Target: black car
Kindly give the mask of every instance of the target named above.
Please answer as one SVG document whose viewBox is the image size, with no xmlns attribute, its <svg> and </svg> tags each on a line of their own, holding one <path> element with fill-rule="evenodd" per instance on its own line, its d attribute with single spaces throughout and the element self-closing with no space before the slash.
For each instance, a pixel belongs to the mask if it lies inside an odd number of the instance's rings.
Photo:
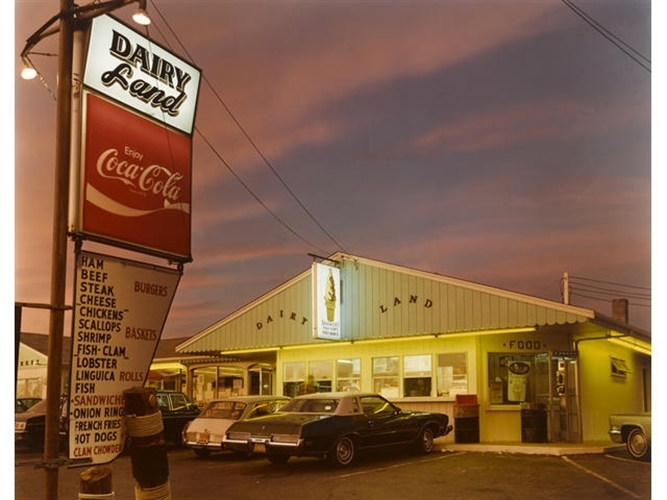
<svg viewBox="0 0 667 500">
<path fill-rule="evenodd" d="M 158 406 L 162 414 L 163 426 L 164 426 L 163 435 L 166 440 L 178 445 L 182 445 L 182 433 L 185 426 L 199 415 L 201 411 L 199 407 L 187 396 L 184 393 L 175 391 L 158 391 L 156 395 L 157 396 Z"/>
<path fill-rule="evenodd" d="M 42 399 L 25 411 L 15 413 L 15 445 L 18 446 L 22 445 L 34 449 L 43 449 L 45 438 L 45 427 L 47 403 L 47 399 Z M 61 446 L 66 445 L 67 433 L 67 419 L 66 408 L 67 396 L 61 396 L 60 401 L 60 420 L 59 437 Z"/>
<path fill-rule="evenodd" d="M 42 400 L 42 398 L 32 397 L 21 397 L 16 399 L 15 413 L 21 413 L 28 410 L 29 408 L 33 406 L 37 403 Z"/>
<path fill-rule="evenodd" d="M 414 446 L 421 454 L 432 451 L 435 438 L 447 435 L 452 429 L 447 414 L 404 411 L 380 395 L 372 393 L 348 392 L 333 393 L 321 393 L 298 396 L 282 407 L 278 413 L 250 420 L 236 422 L 229 427 L 223 440 L 223 446 L 232 449 L 247 450 L 251 445 L 256 453 L 265 453 L 267 459 L 274 463 L 285 463 L 292 456 L 313 456 L 328 459 L 340 467 L 352 464 L 357 455 L 357 451 L 403 444 Z"/>
</svg>

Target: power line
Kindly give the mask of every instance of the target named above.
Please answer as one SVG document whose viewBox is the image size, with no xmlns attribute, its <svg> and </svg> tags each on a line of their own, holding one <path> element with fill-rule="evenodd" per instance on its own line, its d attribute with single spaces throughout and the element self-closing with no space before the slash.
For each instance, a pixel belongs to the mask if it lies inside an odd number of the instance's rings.
<svg viewBox="0 0 667 500">
<path fill-rule="evenodd" d="M 652 69 L 643 62 L 644 61 L 650 65 L 651 61 L 614 34 L 569 0 L 561 0 L 562 2 L 604 37 L 650 73 Z"/>
<path fill-rule="evenodd" d="M 300 207 L 308 216 L 311 220 L 336 246 L 340 250 L 347 252 L 344 248 L 323 226 L 300 200 L 279 174 L 254 141 L 208 79 L 204 73 L 202 78 L 216 98 L 220 103 L 243 135 L 266 165 Z M 210 142 L 205 139 L 201 131 L 197 130 L 200 136 L 206 141 L 209 146 L 228 169 L 261 205 L 270 212 L 272 216 L 297 237 L 319 251 L 325 253 L 327 253 L 308 242 L 293 229 L 276 216 L 250 189 L 247 185 L 240 180 L 239 176 L 235 174 L 231 168 L 222 158 L 215 149 Z M 194 61 L 194 59 L 170 25 L 153 0 L 151 4 L 176 40 L 190 60 Z"/>
<path fill-rule="evenodd" d="M 589 299 L 592 300 L 596 300 L 602 302 L 610 302 L 608 301 L 610 300 L 601 298 L 573 292 L 572 291 L 571 295 Z M 629 306 L 630 305 L 641 307 L 651 307 L 651 305 L 649 304 L 643 304 L 632 302 L 628 302 Z"/>
<path fill-rule="evenodd" d="M 567 281 L 569 295 L 602 302 L 609 302 L 610 298 L 618 298 L 633 299 L 627 304 L 640 307 L 651 307 L 651 300 L 650 287 L 601 280 L 577 276 L 568 276 Z M 561 288 L 563 293 L 565 278 L 561 278 Z M 646 291 L 649 293 L 642 293 Z"/>
<path fill-rule="evenodd" d="M 295 236 L 305 243 L 314 248 L 315 248 L 324 253 L 323 251 L 300 235 L 272 211 L 250 188 L 234 171 L 210 142 L 201 132 L 196 126 L 195 129 L 199 135 L 223 164 L 238 181 L 255 199 L 259 203 L 284 227 Z"/>
<path fill-rule="evenodd" d="M 591 278 L 575 276 L 569 276 L 569 280 L 581 280 L 586 281 L 608 285 L 611 285 L 623 288 L 631 288 L 650 291 L 652 289 L 649 287 L 636 285 L 626 284 L 615 282 L 599 280 Z"/>
</svg>

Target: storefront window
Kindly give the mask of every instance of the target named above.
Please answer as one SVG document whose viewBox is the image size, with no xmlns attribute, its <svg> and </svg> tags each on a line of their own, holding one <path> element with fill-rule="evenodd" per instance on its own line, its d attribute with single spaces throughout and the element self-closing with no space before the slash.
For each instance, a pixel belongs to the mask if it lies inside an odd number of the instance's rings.
<svg viewBox="0 0 667 500">
<path fill-rule="evenodd" d="M 312 382 L 314 391 L 311 392 L 332 392 L 333 366 L 333 361 L 329 360 L 321 360 L 317 361 L 309 361 L 309 382 Z"/>
<path fill-rule="evenodd" d="M 466 353 L 445 353 L 437 355 L 437 396 L 454 399 L 457 394 L 468 394 L 467 357 Z"/>
<path fill-rule="evenodd" d="M 294 397 L 302 393 L 305 387 L 305 363 L 301 362 L 284 363 L 284 376 L 283 395 L 290 397 Z"/>
<path fill-rule="evenodd" d="M 373 387 L 374 392 L 378 393 L 388 398 L 399 398 L 399 356 L 392 356 L 390 357 L 385 357 L 373 358 Z"/>
<path fill-rule="evenodd" d="M 534 394 L 535 380 L 534 355 L 525 355 L 498 353 L 489 353 L 488 358 L 489 364 L 488 369 L 489 377 L 490 403 L 500 405 L 505 404 L 514 405 L 524 402 L 535 402 Z"/>
<path fill-rule="evenodd" d="M 216 366 L 208 366 L 194 369 L 192 373 L 194 382 L 193 387 L 193 398 L 199 406 L 205 406 L 208 402 L 217 397 L 216 392 L 216 382 L 218 373 Z"/>
<path fill-rule="evenodd" d="M 203 406 L 213 399 L 246 394 L 244 384 L 244 371 L 242 368 L 233 366 L 208 366 L 195 368 L 192 372 L 193 380 L 193 398 L 199 406 Z M 173 390 L 183 390 L 182 383 L 177 379 L 172 383 L 167 383 L 168 377 L 161 380 L 153 380 L 151 384 L 146 384 L 158 389 Z"/>
<path fill-rule="evenodd" d="M 418 355 L 416 356 L 404 356 L 403 360 L 404 364 L 403 372 L 404 376 L 403 382 L 404 386 L 404 396 L 408 397 L 431 396 L 432 367 L 431 369 L 432 359 L 431 355 Z"/>
<path fill-rule="evenodd" d="M 361 387 L 361 359 L 339 359 L 336 363 L 337 391 L 358 391 Z"/>
</svg>

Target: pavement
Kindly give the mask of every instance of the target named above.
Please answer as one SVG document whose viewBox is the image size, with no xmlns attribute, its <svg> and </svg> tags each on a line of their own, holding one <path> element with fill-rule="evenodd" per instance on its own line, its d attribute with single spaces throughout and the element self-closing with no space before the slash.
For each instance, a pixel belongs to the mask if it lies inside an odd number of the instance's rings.
<svg viewBox="0 0 667 500">
<path fill-rule="evenodd" d="M 483 453 L 516 454 L 548 455 L 561 456 L 584 454 L 602 454 L 616 452 L 625 449 L 624 445 L 615 443 L 605 442 L 571 443 L 523 443 L 519 442 L 499 443 L 454 443 L 436 440 L 434 450 L 443 452 L 452 451 L 465 451 Z"/>
</svg>

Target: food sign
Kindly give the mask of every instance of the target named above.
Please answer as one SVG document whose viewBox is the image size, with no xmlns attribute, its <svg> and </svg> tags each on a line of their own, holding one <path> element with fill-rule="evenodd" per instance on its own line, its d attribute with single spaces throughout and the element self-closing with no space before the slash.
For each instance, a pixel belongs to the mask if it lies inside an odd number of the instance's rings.
<svg viewBox="0 0 667 500">
<path fill-rule="evenodd" d="M 70 372 L 69 423 L 69 457 L 74 465 L 102 464 L 110 462 L 122 452 L 125 438 L 123 422 L 124 412 L 123 391 L 144 384 L 180 278 L 180 272 L 173 269 L 159 267 L 104 255 L 81 251 L 76 259 L 75 294 Z"/>
<path fill-rule="evenodd" d="M 314 338 L 330 340 L 341 340 L 341 315 L 340 284 L 340 268 L 329 266 L 319 263 L 313 263 L 312 273 L 313 277 L 313 298 L 314 300 L 313 309 L 316 318 L 313 334 Z"/>
</svg>

